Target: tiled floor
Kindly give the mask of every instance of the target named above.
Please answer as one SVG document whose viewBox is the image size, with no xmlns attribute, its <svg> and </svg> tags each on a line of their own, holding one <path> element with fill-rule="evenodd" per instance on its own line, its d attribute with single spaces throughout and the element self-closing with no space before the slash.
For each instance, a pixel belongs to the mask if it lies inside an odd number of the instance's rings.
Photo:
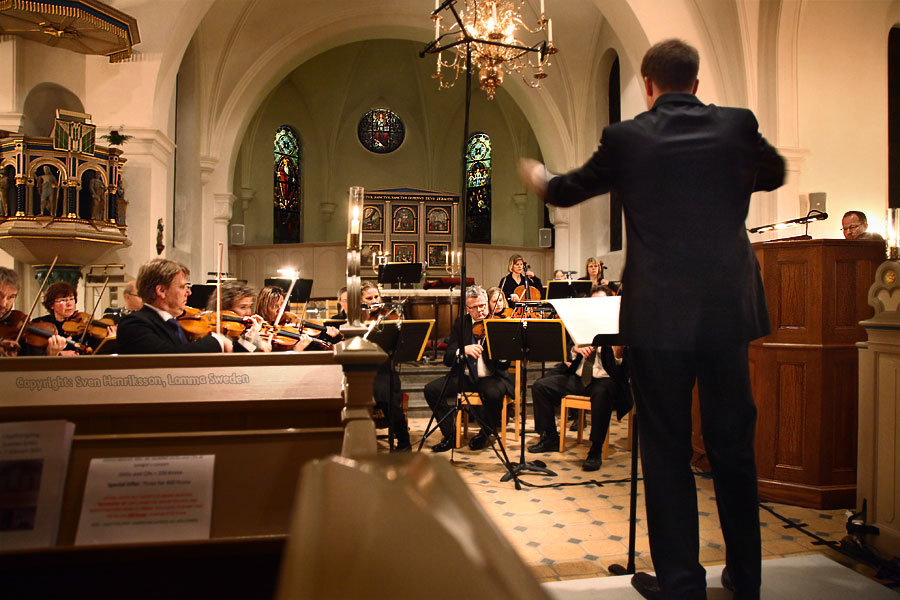
<svg viewBox="0 0 900 600">
<path fill-rule="evenodd" d="M 464 445 L 451 459 L 475 495 L 542 582 L 607 575 L 610 563 L 627 564 L 629 485 L 624 482 L 589 485 L 515 489 L 513 482 L 499 482 L 506 469 L 490 449 L 473 452 Z M 559 477 L 524 474 L 522 479 L 533 484 L 559 484 L 616 479 L 628 480 L 630 472 L 630 452 L 616 448 L 620 439 L 624 443 L 626 425 L 614 423 L 611 432 L 613 453 L 598 472 L 586 473 L 580 469 L 589 446 L 575 444 L 572 432 L 565 453 L 526 454 L 526 460 L 542 459 Z M 783 522 L 761 509 L 763 559 L 817 552 L 849 565 L 871 576 L 865 567 L 853 564 L 838 553 L 813 544 L 813 539 L 793 529 L 785 529 Z M 711 480 L 697 477 L 700 516 L 701 563 L 709 565 L 724 563 L 724 547 L 718 520 Z M 781 515 L 807 523 L 809 529 L 825 539 L 837 541 L 845 536 L 846 511 L 809 509 L 769 503 Z M 635 563 L 638 570 L 651 570 L 643 500 L 639 484 Z M 413 445 L 416 449 L 428 419 L 414 418 L 410 420 Z M 511 461 L 519 462 L 519 445 L 509 432 Z M 437 433 L 426 441 L 424 452 L 441 438 Z M 451 460 L 450 452 L 438 455 Z"/>
</svg>

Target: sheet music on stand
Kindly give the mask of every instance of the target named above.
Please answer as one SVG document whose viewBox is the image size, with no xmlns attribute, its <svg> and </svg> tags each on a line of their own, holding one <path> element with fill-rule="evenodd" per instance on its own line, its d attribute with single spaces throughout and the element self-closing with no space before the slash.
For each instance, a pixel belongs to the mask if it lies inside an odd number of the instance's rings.
<svg viewBox="0 0 900 600">
<path fill-rule="evenodd" d="M 536 362 L 560 362 L 565 360 L 566 347 L 563 323 L 558 319 L 508 319 L 485 319 L 487 356 L 492 359 L 505 360 L 525 360 Z M 528 356 L 524 356 L 525 340 L 527 339 Z"/>
<path fill-rule="evenodd" d="M 592 346 L 597 335 L 610 336 L 619 334 L 619 313 L 621 301 L 621 296 L 602 297 L 575 298 L 548 300 L 557 312 L 571 338 L 576 346 Z"/>
<path fill-rule="evenodd" d="M 364 338 L 375 343 L 388 353 L 394 362 L 419 362 L 424 351 L 435 321 L 431 319 L 421 320 L 384 320 L 371 328 Z"/>
</svg>

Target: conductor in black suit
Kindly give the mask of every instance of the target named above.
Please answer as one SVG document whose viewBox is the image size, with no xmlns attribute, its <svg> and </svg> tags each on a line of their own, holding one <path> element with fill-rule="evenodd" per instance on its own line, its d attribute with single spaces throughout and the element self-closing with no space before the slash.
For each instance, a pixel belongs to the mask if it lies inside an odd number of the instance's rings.
<svg viewBox="0 0 900 600">
<path fill-rule="evenodd" d="M 620 193 L 626 217 L 627 251 L 620 318 L 622 341 L 630 347 L 632 375 L 636 392 L 651 554 L 658 579 L 639 572 L 631 583 L 647 598 L 705 598 L 705 572 L 699 562 L 697 501 L 691 465 L 691 405 L 693 384 L 698 380 L 703 436 L 713 473 L 719 515 L 727 551 L 723 585 L 735 591 L 735 598 L 759 598 L 761 559 L 754 443 L 756 410 L 751 393 L 748 362 L 748 342 L 771 332 L 759 268 L 744 227 L 751 195 L 755 191 L 776 189 L 784 182 L 784 160 L 760 133 L 752 111 L 704 104 L 696 97 L 699 56 L 696 49 L 679 40 L 667 40 L 650 47 L 640 66 L 649 111 L 604 129 L 600 146 L 584 166 L 563 176 L 550 176 L 537 161 L 522 161 L 519 172 L 528 187 L 552 205 L 569 206 L 615 189 Z"/>
<path fill-rule="evenodd" d="M 143 265 L 139 271 L 136 284 L 144 305 L 140 310 L 131 313 L 120 321 L 117 334 L 120 353 L 127 354 L 202 353 L 232 352 L 232 343 L 227 337 L 214 333 L 193 342 L 188 342 L 184 332 L 175 320 L 183 313 L 190 293 L 190 287 L 187 282 L 188 268 L 181 263 L 163 258 L 156 258 Z"/>
</svg>

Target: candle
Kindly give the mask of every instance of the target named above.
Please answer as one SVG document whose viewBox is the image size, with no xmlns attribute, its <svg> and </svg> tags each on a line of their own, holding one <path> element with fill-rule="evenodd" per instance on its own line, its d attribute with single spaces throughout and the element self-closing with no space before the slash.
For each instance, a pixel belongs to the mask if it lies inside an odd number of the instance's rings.
<svg viewBox="0 0 900 600">
<path fill-rule="evenodd" d="M 543 16 L 545 12 L 545 9 L 544 0 L 541 0 L 540 3 L 540 12 L 541 16 Z"/>
<path fill-rule="evenodd" d="M 497 9 L 497 5 L 495 1 L 493 4 L 492 2 L 492 16 L 495 23 L 498 21 Z"/>
<path fill-rule="evenodd" d="M 435 0 L 434 7 L 435 12 L 439 7 L 439 1 L 441 0 Z"/>
<path fill-rule="evenodd" d="M 552 30 L 552 19 L 548 19 L 548 42 L 552 43 L 553 39 Z"/>
<path fill-rule="evenodd" d="M 435 27 L 434 37 L 437 39 L 440 35 L 440 18 L 438 17 L 434 19 Z"/>
</svg>

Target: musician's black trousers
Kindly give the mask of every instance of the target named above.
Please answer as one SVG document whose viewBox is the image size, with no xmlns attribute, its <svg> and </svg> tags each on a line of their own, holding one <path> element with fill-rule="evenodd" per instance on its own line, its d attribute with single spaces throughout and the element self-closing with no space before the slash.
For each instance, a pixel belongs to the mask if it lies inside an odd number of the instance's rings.
<svg viewBox="0 0 900 600">
<path fill-rule="evenodd" d="M 560 406 L 562 398 L 567 395 L 582 395 L 590 397 L 592 418 L 591 422 L 590 441 L 602 443 L 606 436 L 615 401 L 620 391 L 611 378 L 594 378 L 589 386 L 585 387 L 579 375 L 556 372 L 552 372 L 536 381 L 531 388 L 534 406 L 535 426 L 537 433 L 554 437 L 558 436 L 555 419 L 555 409 Z"/>
<path fill-rule="evenodd" d="M 403 448 L 410 445 L 410 439 L 407 421 L 402 409 L 402 397 L 401 382 L 397 373 L 389 367 L 389 363 L 383 363 L 376 372 L 373 388 L 373 394 L 376 408 L 381 409 L 385 416 L 390 416 L 390 428 L 393 434 L 398 448 Z M 390 394 L 390 381 L 393 377 L 393 395 Z M 388 405 L 390 402 L 390 410 Z"/>
<path fill-rule="evenodd" d="M 705 572 L 699 562 L 698 522 L 696 488 L 692 471 L 691 416 L 692 390 L 696 379 L 698 383 L 703 438 L 708 458 L 712 467 L 719 516 L 726 547 L 726 564 L 737 589 L 751 597 L 760 587 L 761 554 L 754 439 L 757 411 L 751 394 L 747 350 L 747 344 L 700 351 L 668 351 L 631 347 L 632 376 L 640 425 L 639 432 L 651 556 L 661 588 L 667 598 L 705 598 Z"/>
<path fill-rule="evenodd" d="M 495 431 L 499 429 L 501 417 L 502 405 L 507 389 L 507 383 L 504 378 L 497 375 L 479 378 L 477 383 L 473 383 L 469 377 L 463 376 L 464 391 L 478 393 L 482 402 L 482 407 L 474 406 L 472 410 L 478 411 L 478 416 L 483 419 Z M 424 397 L 434 413 L 436 419 L 440 421 L 450 410 L 446 400 L 451 397 L 455 400 L 458 389 L 458 377 L 452 373 L 437 379 L 427 384 L 424 389 Z M 451 437 L 455 435 L 455 421 L 450 417 L 441 422 L 440 427 L 444 437 Z M 442 390 L 447 382 L 443 398 L 439 397 Z"/>
</svg>

